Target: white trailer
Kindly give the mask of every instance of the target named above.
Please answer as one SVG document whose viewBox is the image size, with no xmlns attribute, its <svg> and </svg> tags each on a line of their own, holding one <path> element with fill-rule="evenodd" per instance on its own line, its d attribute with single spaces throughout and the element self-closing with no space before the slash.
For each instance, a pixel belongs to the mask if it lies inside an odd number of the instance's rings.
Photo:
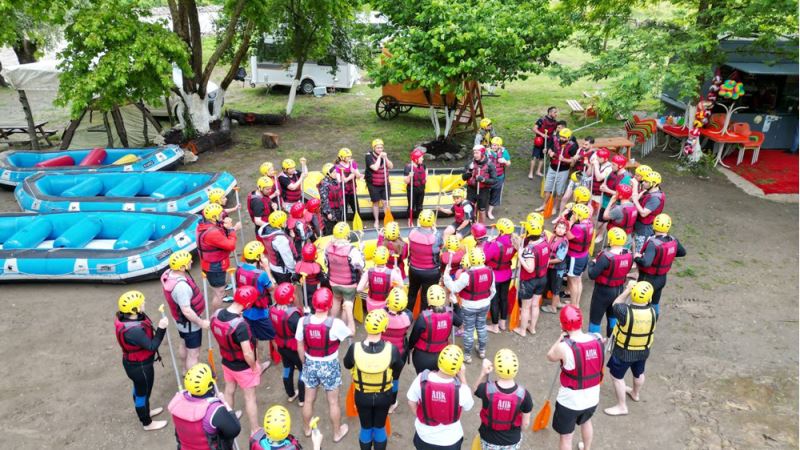
<svg viewBox="0 0 800 450">
<path fill-rule="evenodd" d="M 337 59 L 335 71 L 330 63 L 326 64 L 321 62 L 309 61 L 304 64 L 302 76 L 298 89 L 301 93 L 309 95 L 313 93 L 315 87 L 333 87 L 339 89 L 351 89 L 360 78 L 358 67 Z M 293 62 L 289 63 L 265 60 L 259 61 L 257 56 L 253 55 L 250 58 L 250 68 L 249 81 L 251 88 L 257 85 L 276 86 L 291 86 L 297 72 L 297 64 Z"/>
</svg>

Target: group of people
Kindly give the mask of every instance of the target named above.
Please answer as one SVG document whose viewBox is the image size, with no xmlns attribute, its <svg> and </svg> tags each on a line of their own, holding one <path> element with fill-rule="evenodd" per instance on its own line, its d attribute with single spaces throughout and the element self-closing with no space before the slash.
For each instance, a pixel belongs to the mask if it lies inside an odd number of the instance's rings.
<svg viewBox="0 0 800 450">
<path fill-rule="evenodd" d="M 540 312 L 559 314 L 562 333 L 547 353 L 547 360 L 560 363 L 560 387 L 552 422 L 563 449 L 571 448 L 574 428 L 580 426 L 585 449 L 592 443 L 591 418 L 598 404 L 607 344 L 613 349 L 607 361 L 618 403 L 604 411 L 611 416 L 628 414 L 626 399 L 639 400 L 663 290 L 674 259 L 686 253 L 670 232 L 671 218 L 663 212 L 665 201 L 659 173 L 643 165 L 629 175 L 625 161 L 585 139 L 582 150 L 571 155 L 569 129 L 557 129 L 555 179 L 564 163 L 572 192 L 546 231 L 546 217 L 534 210 L 517 226 L 508 217 L 484 225 L 482 213 L 490 217 L 493 186 L 504 184 L 497 168 L 508 165 L 510 158 L 485 118 L 470 161 L 462 173 L 467 189 L 454 189 L 452 208 L 423 209 L 426 172 L 421 150 L 415 149 L 406 168 L 409 208 L 418 220 L 404 239 L 397 221 L 382 227 L 371 255 L 353 237 L 345 215 L 346 204 L 356 211 L 355 180 L 362 176 L 348 149 L 339 150 L 335 164 L 325 164 L 318 197 L 308 197 L 302 187 L 308 172 L 305 160 L 284 160 L 279 174 L 269 162 L 262 164 L 256 189 L 247 196 L 247 210 L 256 227 L 254 240 L 243 244 L 239 262 L 237 241 L 243 226 L 231 218 L 225 193 L 211 192 L 197 236 L 203 283 L 191 278 L 192 255 L 183 251 L 170 255 L 169 268 L 161 277 L 164 296 L 180 337 L 178 354 L 185 387 L 169 403 L 179 448 L 229 448 L 240 431 L 239 412 L 234 413 L 236 390 L 242 389 L 252 449 L 300 448 L 297 440 L 289 433 L 290 413 L 282 406 L 272 406 L 260 422 L 255 394 L 263 372 L 275 361 L 283 364 L 282 380 L 287 402 L 302 406 L 303 433 L 318 449 L 322 439 L 314 427 L 313 407 L 320 387 L 325 391 L 334 443 L 341 441 L 350 429 L 341 417 L 342 365 L 352 373 L 353 399 L 361 427 L 358 436 L 361 449 L 386 449 L 388 418 L 399 406 L 400 376 L 408 360 L 417 374 L 405 396 L 415 420 L 414 447 L 421 449 L 460 449 L 464 436 L 459 417 L 474 406 L 473 393 L 481 402 L 480 446 L 485 449 L 519 449 L 533 410 L 532 394 L 516 381 L 520 361 L 512 349 L 499 349 L 492 358 L 488 353 L 489 334 L 510 331 L 524 337 L 536 333 Z M 145 430 L 161 429 L 168 423 L 151 419 L 163 410 L 149 408 L 154 361 L 169 322 L 165 314 L 155 327 L 144 311 L 144 294 L 131 290 L 120 297 L 115 325 L 126 373 L 132 381 L 135 410 Z M 388 193 L 388 170 L 394 167 L 377 138 L 367 159 L 366 175 L 376 218 Z M 583 332 L 582 273 L 595 281 L 589 309 L 588 333 Z M 475 355 L 482 360 L 479 378 L 469 388 L 463 364 L 471 364 Z M 208 330 L 209 365 L 199 362 L 203 331 Z M 356 342 L 356 310 L 362 310 L 366 339 Z M 436 225 L 439 213 L 455 218 L 442 232 Z M 217 391 L 214 375 L 222 366 L 224 392 Z M 632 388 L 623 379 L 629 368 L 634 376 Z M 338 347 L 351 340 L 341 362 Z M 608 242 L 593 253 L 593 242 Z M 606 334 L 601 336 L 602 317 L 606 317 Z M 486 149 L 485 140 L 500 148 Z M 518 324 L 509 321 L 517 310 Z"/>
</svg>

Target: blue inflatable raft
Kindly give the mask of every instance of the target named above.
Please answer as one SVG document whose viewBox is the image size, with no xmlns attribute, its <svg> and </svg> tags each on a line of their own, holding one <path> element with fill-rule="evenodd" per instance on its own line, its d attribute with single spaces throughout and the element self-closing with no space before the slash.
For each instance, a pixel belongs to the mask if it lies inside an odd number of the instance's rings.
<svg viewBox="0 0 800 450">
<path fill-rule="evenodd" d="M 152 277 L 168 265 L 168 258 L 174 252 L 180 250 L 193 250 L 196 246 L 195 235 L 199 217 L 193 214 L 181 213 L 92 212 L 39 214 L 29 213 L 0 213 L 0 281 L 19 280 L 65 280 L 121 282 Z"/>
<path fill-rule="evenodd" d="M 236 186 L 236 179 L 229 173 L 159 172 L 104 173 L 103 172 L 66 174 L 42 173 L 27 178 L 16 187 L 15 196 L 22 210 L 42 212 L 87 211 L 189 212 L 194 213 L 201 211 L 208 203 L 208 192 L 217 187 L 228 193 Z"/>
<path fill-rule="evenodd" d="M 8 151 L 0 153 L 0 185 L 11 186 L 16 186 L 26 178 L 40 172 L 51 173 L 100 172 L 123 172 L 164 170 L 175 167 L 180 161 L 184 153 L 183 149 L 177 146 L 170 146 L 151 148 L 128 148 L 108 149 L 100 148 L 44 152 L 28 150 Z"/>
</svg>

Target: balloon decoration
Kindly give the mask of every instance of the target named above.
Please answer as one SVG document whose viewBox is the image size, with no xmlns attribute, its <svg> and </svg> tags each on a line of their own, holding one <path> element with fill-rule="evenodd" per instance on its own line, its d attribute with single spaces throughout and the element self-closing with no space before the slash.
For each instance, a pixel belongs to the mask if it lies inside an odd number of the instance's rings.
<svg viewBox="0 0 800 450">
<path fill-rule="evenodd" d="M 684 155 L 692 155 L 697 147 L 699 147 L 699 138 L 701 133 L 701 129 L 709 123 L 711 112 L 719 97 L 730 99 L 735 101 L 744 95 L 745 91 L 743 83 L 733 78 L 723 81 L 718 68 L 710 85 L 705 99 L 698 102 L 697 108 L 693 122 L 693 128 L 690 132 L 683 149 Z"/>
</svg>

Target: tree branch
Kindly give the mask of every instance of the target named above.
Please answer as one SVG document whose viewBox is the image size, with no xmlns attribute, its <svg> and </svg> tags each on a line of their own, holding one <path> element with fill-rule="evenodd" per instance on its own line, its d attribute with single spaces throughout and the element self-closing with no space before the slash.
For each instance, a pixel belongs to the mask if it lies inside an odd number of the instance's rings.
<svg viewBox="0 0 800 450">
<path fill-rule="evenodd" d="M 233 12 L 230 17 L 230 21 L 228 25 L 222 42 L 217 47 L 206 65 L 205 69 L 202 73 L 201 85 L 204 89 L 208 81 L 215 66 L 223 54 L 231 44 L 232 41 L 235 34 L 239 18 L 245 5 L 245 0 L 238 0 Z"/>
<path fill-rule="evenodd" d="M 226 75 L 219 86 L 224 90 L 226 90 L 232 81 L 240 65 L 243 58 L 248 50 L 253 31 L 255 27 L 255 22 L 248 18 L 243 35 L 242 40 L 232 59 L 230 67 Z"/>
<path fill-rule="evenodd" d="M 198 14 L 196 3 L 194 0 L 182 0 L 185 9 L 184 13 L 188 19 L 190 45 L 191 53 L 191 64 L 193 73 L 192 82 L 192 90 L 188 91 L 198 93 L 201 98 L 205 98 L 205 84 L 201 83 L 203 71 L 202 62 L 202 45 Z"/>
</svg>

